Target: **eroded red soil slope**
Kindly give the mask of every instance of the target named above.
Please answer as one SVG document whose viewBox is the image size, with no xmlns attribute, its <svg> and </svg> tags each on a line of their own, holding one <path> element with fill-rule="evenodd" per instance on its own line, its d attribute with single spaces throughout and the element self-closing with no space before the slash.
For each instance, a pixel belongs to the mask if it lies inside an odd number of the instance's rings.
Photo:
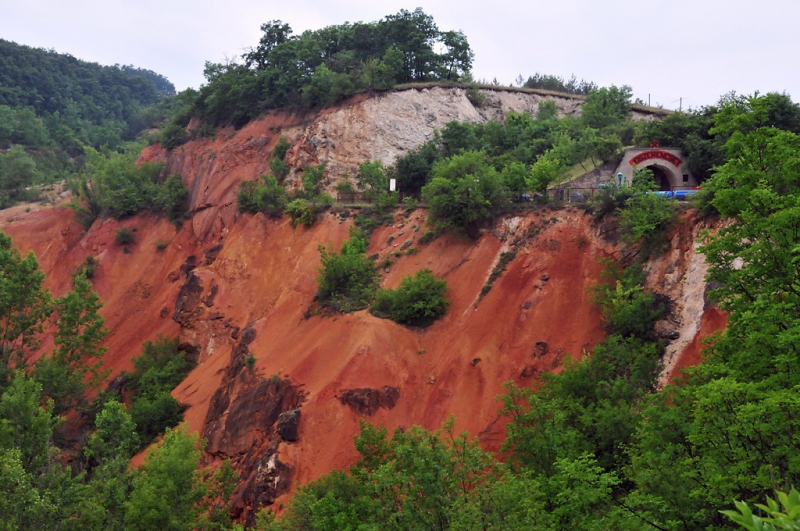
<svg viewBox="0 0 800 531">
<path fill-rule="evenodd" d="M 587 288 L 598 281 L 601 257 L 616 256 L 619 249 L 610 231 L 579 209 L 539 210 L 500 220 L 476 242 L 445 235 L 424 246 L 418 240 L 425 231 L 425 211 L 398 212 L 394 224 L 374 231 L 369 252 L 394 261 L 382 277 L 382 286 L 395 288 L 403 277 L 426 267 L 448 282 L 451 306 L 445 318 L 426 329 L 411 329 L 362 311 L 347 315 L 318 315 L 313 309 L 321 245 L 338 247 L 348 235 L 352 219 L 328 213 L 310 228 L 293 228 L 288 219 L 236 213 L 235 196 L 240 180 L 258 178 L 267 168 L 268 156 L 280 134 L 297 137 L 305 122 L 303 117 L 276 114 L 256 121 L 239 131 L 220 131 L 214 140 L 194 140 L 168 156 L 155 146 L 144 151 L 141 160 L 164 160 L 169 172 L 179 172 L 190 191 L 191 216 L 179 229 L 165 220 L 147 214 L 120 221 L 99 219 L 85 234 L 64 207 L 16 208 L 0 212 L 0 228 L 12 236 L 19 249 L 35 251 L 53 294 L 59 297 L 71 287 L 71 276 L 90 255 L 98 261 L 94 285 L 105 304 L 102 311 L 108 328 L 106 365 L 112 376 L 130 368 L 143 343 L 160 335 L 177 336 L 199 363 L 172 394 L 188 406 L 184 419 L 208 440 L 207 464 L 229 456 L 242 475 L 236 510 L 245 516 L 258 504 L 270 503 L 292 487 L 353 463 L 357 456 L 353 442 L 361 418 L 393 428 L 418 424 L 433 430 L 451 415 L 456 415 L 456 429 L 476 435 L 485 447 L 496 451 L 503 439 L 503 421 L 497 416 L 504 382 L 533 385 L 541 371 L 557 371 L 568 356 L 581 358 L 605 335 L 599 313 L 589 301 Z M 683 309 L 702 274 L 692 247 L 693 232 L 684 228 L 673 239 L 674 251 L 652 267 L 669 281 L 668 295 Z M 722 323 L 711 314 L 701 327 L 702 300 L 695 315 L 675 318 L 694 321 L 681 338 L 697 353 L 697 338 Z M 517 254 L 483 299 L 479 295 L 503 251 Z M 113 240 L 120 225 L 135 230 L 137 242 L 126 249 Z M 316 163 L 296 145 L 289 156 Z M 678 367 L 694 362 L 696 353 L 683 361 L 677 351 Z M 249 355 L 256 359 L 252 370 L 244 365 Z"/>
</svg>

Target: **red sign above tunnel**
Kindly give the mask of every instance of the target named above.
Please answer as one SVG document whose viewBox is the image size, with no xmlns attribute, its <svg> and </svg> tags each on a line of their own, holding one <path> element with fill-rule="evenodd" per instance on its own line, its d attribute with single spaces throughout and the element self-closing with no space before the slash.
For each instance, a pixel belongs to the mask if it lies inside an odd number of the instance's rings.
<svg viewBox="0 0 800 531">
<path fill-rule="evenodd" d="M 638 154 L 630 160 L 630 165 L 637 165 L 648 160 L 655 159 L 659 159 L 667 161 L 678 167 L 682 164 L 682 160 L 675 155 L 669 152 L 661 150 L 650 150 Z"/>
</svg>

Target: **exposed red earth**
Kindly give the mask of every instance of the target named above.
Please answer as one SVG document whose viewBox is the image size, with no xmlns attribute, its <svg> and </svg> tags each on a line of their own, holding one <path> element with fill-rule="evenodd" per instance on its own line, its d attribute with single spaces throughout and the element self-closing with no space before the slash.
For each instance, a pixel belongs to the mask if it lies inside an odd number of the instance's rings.
<svg viewBox="0 0 800 531">
<path fill-rule="evenodd" d="M 417 424 L 432 430 L 453 414 L 457 431 L 466 430 L 491 451 L 500 448 L 505 424 L 497 415 L 505 381 L 532 386 L 541 372 L 557 371 L 567 357 L 580 358 L 605 336 L 600 314 L 590 301 L 587 289 L 598 281 L 601 257 L 618 256 L 619 244 L 586 213 L 576 208 L 538 210 L 500 220 L 475 241 L 445 235 L 424 246 L 417 242 L 425 230 L 425 210 L 397 213 L 394 225 L 373 232 L 369 252 L 395 261 L 382 275 L 381 286 L 395 288 L 403 277 L 426 267 L 448 282 L 451 305 L 447 315 L 427 329 L 408 328 L 361 311 L 346 315 L 319 315 L 312 311 L 321 245 L 338 247 L 347 236 L 353 220 L 326 213 L 310 228 L 293 228 L 289 219 L 236 214 L 235 194 L 240 181 L 262 175 L 280 132 L 294 138 L 307 119 L 274 113 L 237 131 L 224 130 L 213 140 L 195 140 L 167 155 L 155 145 L 143 151 L 142 160 L 165 160 L 169 172 L 179 172 L 190 191 L 191 216 L 179 230 L 165 219 L 146 214 L 119 221 L 100 218 L 85 234 L 64 206 L 10 209 L 0 212 L 0 226 L 23 252 L 33 250 L 47 276 L 46 284 L 57 297 L 70 289 L 72 273 L 91 255 L 99 261 L 93 284 L 103 301 L 109 351 L 103 361 L 113 376 L 130 369 L 144 342 L 162 334 L 176 338 L 197 357 L 198 365 L 172 394 L 188 407 L 185 422 L 209 441 L 204 460 L 209 465 L 229 456 L 242 475 L 236 502 L 238 515 L 245 517 L 257 504 L 283 499 L 291 489 L 334 469 L 346 468 L 358 459 L 353 443 L 361 418 L 391 429 Z M 711 307 L 702 317 L 702 327 L 679 357 L 676 368 L 698 362 L 701 338 L 724 325 L 724 317 Z M 483 300 L 478 297 L 502 251 L 518 252 Z M 135 230 L 137 242 L 126 252 L 113 238 L 120 225 Z M 687 270 L 689 249 L 683 249 L 671 263 L 676 276 Z M 692 247 L 691 236 L 674 238 L 674 244 Z M 257 362 L 251 371 L 242 360 L 251 353 Z M 303 146 L 294 146 L 290 154 L 297 157 Z M 404 244 L 419 250 L 407 255 Z"/>
</svg>

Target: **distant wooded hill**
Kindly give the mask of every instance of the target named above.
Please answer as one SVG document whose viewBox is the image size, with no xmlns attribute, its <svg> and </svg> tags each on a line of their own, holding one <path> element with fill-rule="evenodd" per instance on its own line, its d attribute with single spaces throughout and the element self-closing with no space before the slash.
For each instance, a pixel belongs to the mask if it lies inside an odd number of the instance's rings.
<svg viewBox="0 0 800 531">
<path fill-rule="evenodd" d="M 30 196 L 30 186 L 63 178 L 79 168 L 86 147 L 115 150 L 124 142 L 132 139 L 151 122 L 145 109 L 175 93 L 175 88 L 167 78 L 149 70 L 128 66 L 105 66 L 80 60 L 70 55 L 26 46 L 0 39 L 0 208 Z"/>
</svg>

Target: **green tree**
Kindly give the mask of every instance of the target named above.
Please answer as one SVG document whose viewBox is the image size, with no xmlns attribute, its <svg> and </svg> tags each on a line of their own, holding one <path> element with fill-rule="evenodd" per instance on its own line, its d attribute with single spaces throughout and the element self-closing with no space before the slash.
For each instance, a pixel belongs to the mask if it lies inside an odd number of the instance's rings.
<svg viewBox="0 0 800 531">
<path fill-rule="evenodd" d="M 142 354 L 133 359 L 134 371 L 124 376 L 125 386 L 133 392 L 130 411 L 131 416 L 137 427 L 137 433 L 144 444 L 148 443 L 166 429 L 176 426 L 181 421 L 184 408 L 170 393 L 185 377 L 192 365 L 178 349 L 178 340 L 159 336 L 155 342 L 145 341 Z"/>
<path fill-rule="evenodd" d="M 354 443 L 362 458 L 351 470 L 351 475 L 334 472 L 300 489 L 282 518 L 264 526 L 264 529 L 275 530 L 291 529 L 320 530 L 375 528 L 398 530 L 405 529 L 450 529 L 465 507 L 469 507 L 471 516 L 480 521 L 486 509 L 488 494 L 484 486 L 495 483 L 500 475 L 499 465 L 464 433 L 455 435 L 452 418 L 438 431 L 432 433 L 415 425 L 407 430 L 398 430 L 388 439 L 386 429 L 363 422 Z"/>
<path fill-rule="evenodd" d="M 793 338 L 800 332 L 794 312 L 800 305 L 795 286 L 798 279 L 795 256 L 800 245 L 797 235 L 798 198 L 800 194 L 797 164 L 800 139 L 796 134 L 772 128 L 760 128 L 748 133 L 734 132 L 727 144 L 728 162 L 720 168 L 714 178 L 715 194 L 713 204 L 721 214 L 734 221 L 708 240 L 703 249 L 711 266 L 709 276 L 718 286 L 711 294 L 724 310 L 731 312 L 729 330 L 714 349 L 738 378 L 750 380 L 779 379 L 787 386 L 800 381 L 796 361 L 800 355 Z"/>
<path fill-rule="evenodd" d="M 504 166 L 500 173 L 500 177 L 506 190 L 513 193 L 518 194 L 525 193 L 528 188 L 528 184 L 527 179 L 529 172 L 528 168 L 523 164 L 519 162 L 512 162 L 509 164 Z"/>
<path fill-rule="evenodd" d="M 442 54 L 440 71 L 438 75 L 441 79 L 452 80 L 457 80 L 464 74 L 471 70 L 474 54 L 471 50 L 466 37 L 461 31 L 448 31 L 441 33 L 441 38 L 442 44 L 445 48 L 445 52 Z"/>
<path fill-rule="evenodd" d="M 656 187 L 652 172 L 650 169 L 636 170 L 633 178 L 631 194 L 625 199 L 624 207 L 618 209 L 621 240 L 630 245 L 638 245 L 646 258 L 652 254 L 663 250 L 667 245 L 667 232 L 671 224 L 675 221 L 677 214 L 677 206 L 674 201 L 659 196 L 653 193 Z"/>
<path fill-rule="evenodd" d="M 316 214 L 310 201 L 300 198 L 290 201 L 286 206 L 286 213 L 292 218 L 292 226 L 302 225 L 309 228 L 316 220 Z"/>
<path fill-rule="evenodd" d="M 549 151 L 537 158 L 535 163 L 531 167 L 530 174 L 527 182 L 530 189 L 541 194 L 546 194 L 549 186 L 555 182 L 564 169 L 562 162 L 558 159 L 552 151 Z"/>
<path fill-rule="evenodd" d="M 160 444 L 149 451 L 142 466 L 136 472 L 133 479 L 133 489 L 128 500 L 124 503 L 126 528 L 134 531 L 158 529 L 170 531 L 188 531 L 195 529 L 201 512 L 200 502 L 206 494 L 206 489 L 200 480 L 197 468 L 201 455 L 198 436 L 187 434 L 183 429 L 167 430 Z"/>
<path fill-rule="evenodd" d="M 324 178 L 325 163 L 317 165 L 310 165 L 305 167 L 302 176 L 303 189 L 306 193 L 313 194 L 319 193 L 319 185 Z"/>
<path fill-rule="evenodd" d="M 183 219 L 187 209 L 188 190 L 183 186 L 181 176 L 177 174 L 172 174 L 165 179 L 163 183 L 156 184 L 154 192 L 152 195 L 152 209 L 166 214 L 170 221 L 177 222 Z"/>
<path fill-rule="evenodd" d="M 728 107 L 718 123 L 720 134 L 728 135 L 726 146 L 727 161 L 712 179 L 715 192 L 712 203 L 728 220 L 717 233 L 708 235 L 702 250 L 709 261 L 709 277 L 717 286 L 709 296 L 729 313 L 728 326 L 708 350 L 703 364 L 690 372 L 683 385 L 669 387 L 641 410 L 643 419 L 631 450 L 630 476 L 637 486 L 637 495 L 649 497 L 661 520 L 686 529 L 720 527 L 731 524 L 720 512 L 734 499 L 750 504 L 761 500 L 779 483 L 789 485 L 800 480 L 793 437 L 798 428 L 792 412 L 797 408 L 797 338 L 794 254 L 797 247 L 797 135 L 774 127 L 761 127 L 762 103 L 736 98 L 724 103 Z M 671 481 L 657 480 L 667 474 Z"/>
<path fill-rule="evenodd" d="M 93 502 L 93 511 L 87 514 L 85 524 L 88 528 L 91 524 L 100 529 L 124 529 L 125 502 L 131 494 L 133 473 L 130 469 L 130 458 L 139 447 L 139 440 L 135 430 L 136 425 L 122 404 L 114 400 L 109 400 L 95 419 L 96 430 L 89 439 L 84 452 L 94 466 L 91 469 L 91 478 L 88 484 L 88 490 Z"/>
<path fill-rule="evenodd" d="M 5 152 L 0 154 L 0 207 L 6 208 L 21 200 L 30 199 L 28 189 L 41 180 L 41 174 L 37 166 L 36 160 L 21 146 L 15 145 Z"/>
<path fill-rule="evenodd" d="M 53 401 L 48 401 L 41 407 L 41 387 L 19 370 L 10 384 L 0 398 L 0 500 L 0 507 L 4 508 L 2 526 L 7 529 L 60 529 L 76 516 L 84 492 L 78 478 L 72 478 L 71 472 L 59 463 L 59 450 L 52 445 L 53 435 L 62 419 L 52 415 Z"/>
<path fill-rule="evenodd" d="M 365 308 L 373 298 L 377 285 L 378 276 L 373 263 L 366 257 L 367 241 L 355 230 L 351 228 L 350 239 L 344 241 L 338 254 L 331 248 L 319 247 L 321 258 L 321 264 L 317 281 L 319 286 L 316 298 L 324 304 L 330 305 L 335 310 L 347 312 Z"/>
<path fill-rule="evenodd" d="M 378 196 L 387 194 L 389 190 L 389 180 L 384 167 L 381 161 L 367 161 L 359 165 L 359 169 L 356 175 L 356 184 L 359 190 L 364 191 L 367 198 L 374 201 Z"/>
<path fill-rule="evenodd" d="M 260 181 L 242 181 L 237 195 L 237 207 L 240 212 L 247 212 L 252 213 L 263 212 L 268 215 L 275 216 L 279 216 L 287 206 L 288 196 L 283 186 L 281 186 L 275 177 L 264 175 Z"/>
<path fill-rule="evenodd" d="M 23 258 L 18 250 L 12 246 L 11 238 L 4 234 L 0 233 L 0 315 L 0 342 L 2 359 L 0 361 L 0 390 L 4 386 L 11 363 L 24 364 L 26 354 L 38 345 L 37 337 L 52 310 L 50 293 L 43 288 L 44 274 L 39 268 L 39 264 L 32 252 Z"/>
<path fill-rule="evenodd" d="M 632 107 L 630 100 L 632 95 L 631 87 L 626 86 L 618 87 L 613 86 L 606 88 L 606 87 L 591 91 L 587 96 L 586 100 L 582 107 L 582 120 L 586 126 L 602 131 L 606 130 L 622 123 L 629 117 Z"/>
<path fill-rule="evenodd" d="M 399 189 L 405 194 L 415 195 L 420 194 L 421 190 L 429 180 L 429 175 L 434 163 L 442 158 L 440 154 L 435 139 L 424 144 L 417 149 L 410 152 L 396 162 L 394 168 L 394 172 L 397 177 Z"/>
<path fill-rule="evenodd" d="M 495 169 L 488 163 L 484 154 L 480 152 L 470 151 L 437 162 L 431 170 L 432 180 L 422 188 L 423 199 L 429 206 L 429 217 L 437 226 L 464 231 L 471 237 L 477 237 L 480 226 L 499 212 L 505 203 L 501 180 Z"/>
</svg>

